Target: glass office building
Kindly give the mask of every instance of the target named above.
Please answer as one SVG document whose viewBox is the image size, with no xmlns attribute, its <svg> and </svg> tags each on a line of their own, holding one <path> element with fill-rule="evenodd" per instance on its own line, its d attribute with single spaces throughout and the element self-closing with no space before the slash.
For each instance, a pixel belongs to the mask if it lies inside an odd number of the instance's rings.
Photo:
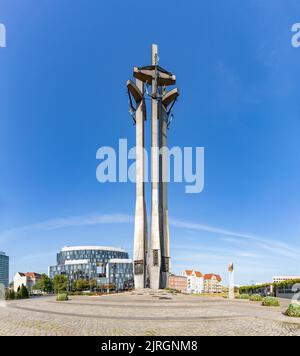
<svg viewBox="0 0 300 356">
<path fill-rule="evenodd" d="M 9 284 L 9 258 L 4 252 L 0 252 L 0 284 L 2 284 L 7 288 Z"/>
<path fill-rule="evenodd" d="M 119 248 L 100 246 L 77 246 L 75 247 L 64 247 L 57 255 L 57 265 L 49 267 L 49 274 L 50 278 L 53 278 L 57 275 L 66 275 L 70 282 L 80 279 L 95 279 L 98 285 L 114 284 L 116 290 L 119 291 L 133 287 L 133 267 L 132 262 L 128 257 L 128 253 L 124 250 Z"/>
</svg>

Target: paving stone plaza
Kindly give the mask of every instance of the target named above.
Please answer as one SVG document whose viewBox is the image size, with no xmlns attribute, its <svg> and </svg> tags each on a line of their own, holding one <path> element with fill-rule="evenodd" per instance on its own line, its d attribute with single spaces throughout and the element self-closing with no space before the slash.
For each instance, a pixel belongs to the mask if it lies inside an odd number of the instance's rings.
<svg viewBox="0 0 300 356">
<path fill-rule="evenodd" d="M 273 308 L 263 307 L 258 303 L 241 300 L 230 301 L 219 297 L 203 297 L 188 295 L 174 295 L 164 292 L 153 292 L 145 291 L 93 297 L 87 296 L 72 296 L 68 302 L 56 302 L 54 297 L 40 297 L 27 300 L 20 300 L 8 302 L 6 307 L 0 307 L 0 335 L 91 335 L 108 336 L 135 335 L 158 336 L 184 335 L 188 336 L 209 335 L 275 335 L 300 336 L 300 320 L 286 317 L 283 313 L 288 305 L 288 301 L 282 300 L 280 308 Z"/>
</svg>

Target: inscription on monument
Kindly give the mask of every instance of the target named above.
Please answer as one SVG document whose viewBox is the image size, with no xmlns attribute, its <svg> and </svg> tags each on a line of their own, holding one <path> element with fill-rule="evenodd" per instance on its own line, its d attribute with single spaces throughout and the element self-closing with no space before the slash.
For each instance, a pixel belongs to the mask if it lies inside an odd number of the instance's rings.
<svg viewBox="0 0 300 356">
<path fill-rule="evenodd" d="M 159 262 L 158 259 L 159 257 L 158 252 L 159 254 L 158 250 L 153 250 L 153 266 L 159 266 Z"/>
<path fill-rule="evenodd" d="M 134 271 L 135 275 L 142 275 L 144 272 L 144 261 L 142 260 L 136 260 L 138 261 L 134 261 Z"/>
</svg>

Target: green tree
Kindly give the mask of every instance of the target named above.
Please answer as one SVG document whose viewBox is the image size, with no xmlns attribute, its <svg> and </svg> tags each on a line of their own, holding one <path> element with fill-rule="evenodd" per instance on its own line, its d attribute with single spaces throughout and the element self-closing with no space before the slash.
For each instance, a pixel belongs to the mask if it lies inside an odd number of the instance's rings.
<svg viewBox="0 0 300 356">
<path fill-rule="evenodd" d="M 34 290 L 38 290 L 43 292 L 50 293 L 53 291 L 53 284 L 51 280 L 46 274 L 42 274 L 40 279 L 35 285 L 33 288 Z"/>
<path fill-rule="evenodd" d="M 89 282 L 87 280 L 83 279 L 79 279 L 74 282 L 73 287 L 74 291 L 80 292 L 86 290 L 90 289 L 89 288 Z"/>
<path fill-rule="evenodd" d="M 18 286 L 16 294 L 16 299 L 21 299 L 20 286 Z"/>
<path fill-rule="evenodd" d="M 53 287 L 56 294 L 62 292 L 67 291 L 68 287 L 69 281 L 67 277 L 63 275 L 56 275 L 53 280 Z"/>
<path fill-rule="evenodd" d="M 26 299 L 29 298 L 29 293 L 27 287 L 22 284 L 20 291 L 21 297 L 22 299 Z"/>
<path fill-rule="evenodd" d="M 29 298 L 29 294 L 27 288 L 22 283 L 21 287 L 19 286 L 16 294 L 16 298 L 19 299 L 25 299 Z"/>
<path fill-rule="evenodd" d="M 92 291 L 96 289 L 97 287 L 97 281 L 95 279 L 91 279 L 89 282 L 90 291 L 91 289 Z"/>
<path fill-rule="evenodd" d="M 16 297 L 16 295 L 13 289 L 7 289 L 5 295 L 5 299 L 8 300 L 14 300 Z"/>
</svg>

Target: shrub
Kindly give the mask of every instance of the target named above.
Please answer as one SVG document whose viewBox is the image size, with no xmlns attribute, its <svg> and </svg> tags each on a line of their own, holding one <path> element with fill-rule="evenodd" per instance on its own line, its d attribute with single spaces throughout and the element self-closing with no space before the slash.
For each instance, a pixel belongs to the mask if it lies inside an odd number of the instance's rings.
<svg viewBox="0 0 300 356">
<path fill-rule="evenodd" d="M 238 295 L 235 295 L 235 299 L 241 299 L 241 295 L 240 294 L 236 294 Z"/>
<path fill-rule="evenodd" d="M 77 296 L 83 295 L 83 292 L 77 291 L 72 291 L 67 293 L 70 295 Z"/>
<path fill-rule="evenodd" d="M 175 289 L 171 288 L 167 287 L 169 288 L 165 288 L 166 292 L 174 294 L 180 294 L 181 292 L 182 291 Z"/>
<path fill-rule="evenodd" d="M 280 304 L 277 298 L 271 297 L 265 297 L 262 302 L 262 304 L 263 306 L 278 307 L 280 306 Z"/>
<path fill-rule="evenodd" d="M 300 315 L 300 305 L 295 303 L 291 303 L 285 313 L 285 315 L 289 316 L 290 317 L 298 317 L 299 319 Z"/>
<path fill-rule="evenodd" d="M 250 297 L 248 294 L 241 294 L 240 296 L 240 300 L 241 299 L 247 300 L 248 299 L 249 301 Z"/>
<path fill-rule="evenodd" d="M 19 286 L 17 290 L 16 297 L 16 299 L 25 299 L 29 298 L 29 294 L 27 288 L 22 283 L 21 287 Z"/>
<path fill-rule="evenodd" d="M 12 300 L 16 299 L 16 294 L 13 289 L 8 289 L 5 294 L 5 299 L 8 300 Z"/>
<path fill-rule="evenodd" d="M 60 293 L 62 294 L 58 294 L 56 298 L 56 301 L 67 301 L 68 299 L 68 294 L 66 293 Z"/>
<path fill-rule="evenodd" d="M 250 296 L 250 301 L 255 301 L 259 302 L 262 301 L 263 297 L 262 299 L 261 295 L 257 294 L 254 294 Z"/>
<path fill-rule="evenodd" d="M 20 291 L 21 297 L 22 299 L 26 299 L 29 298 L 29 293 L 27 287 L 22 284 Z"/>
</svg>

